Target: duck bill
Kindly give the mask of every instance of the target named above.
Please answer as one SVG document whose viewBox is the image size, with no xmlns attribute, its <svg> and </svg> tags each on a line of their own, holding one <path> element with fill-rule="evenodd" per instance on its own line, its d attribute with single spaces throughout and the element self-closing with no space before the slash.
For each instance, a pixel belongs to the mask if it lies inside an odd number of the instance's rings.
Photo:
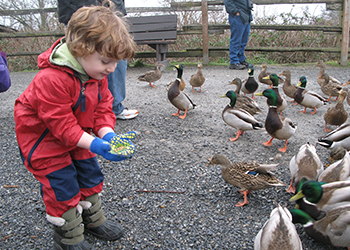
<svg viewBox="0 0 350 250">
<path fill-rule="evenodd" d="M 270 79 L 270 78 L 269 74 L 268 76 L 263 77 L 263 79 L 267 79 L 266 80 Z"/>
<path fill-rule="evenodd" d="M 260 92 L 258 93 L 253 94 L 256 96 L 263 96 L 263 92 Z"/>
<path fill-rule="evenodd" d="M 306 196 L 301 192 L 303 191 L 299 191 L 297 194 L 292 197 L 291 197 L 289 201 L 296 201 L 303 198 L 304 197 Z"/>
</svg>

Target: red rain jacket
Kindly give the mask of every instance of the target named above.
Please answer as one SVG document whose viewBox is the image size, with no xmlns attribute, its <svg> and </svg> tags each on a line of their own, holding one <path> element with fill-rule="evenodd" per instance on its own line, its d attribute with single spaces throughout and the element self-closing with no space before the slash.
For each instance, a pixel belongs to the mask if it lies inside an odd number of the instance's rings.
<svg viewBox="0 0 350 250">
<path fill-rule="evenodd" d="M 38 57 L 38 65 L 40 70 L 28 87 L 18 98 L 15 103 L 15 116 L 17 140 L 22 153 L 26 161 L 25 164 L 35 169 L 39 168 L 42 169 L 48 166 L 40 166 L 40 159 L 45 158 L 56 157 L 77 148 L 76 146 L 84 131 L 90 133 L 92 132 L 96 134 L 102 127 L 109 127 L 114 129 L 116 119 L 112 109 L 112 105 L 113 97 L 108 89 L 108 84 L 107 77 L 100 81 L 92 79 L 82 83 L 71 68 L 54 65 L 49 62 L 49 58 L 54 48 L 59 42 L 59 40 L 54 43 L 52 47 Z M 30 163 L 38 160 L 35 166 Z"/>
</svg>

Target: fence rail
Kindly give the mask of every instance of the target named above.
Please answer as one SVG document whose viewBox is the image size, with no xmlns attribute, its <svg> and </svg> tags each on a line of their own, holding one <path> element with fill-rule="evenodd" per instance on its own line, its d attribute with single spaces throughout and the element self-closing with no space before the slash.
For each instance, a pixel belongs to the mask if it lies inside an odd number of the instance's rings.
<svg viewBox="0 0 350 250">
<path fill-rule="evenodd" d="M 338 48 L 313 48 L 309 47 L 305 48 L 301 47 L 296 48 L 292 47 L 246 47 L 247 51 L 284 52 L 298 51 L 313 52 L 327 52 L 340 54 L 339 61 L 341 65 L 347 65 L 349 50 L 349 29 L 350 25 L 349 8 L 349 4 L 350 0 L 254 0 L 254 4 L 260 5 L 283 4 L 301 4 L 326 3 L 327 9 L 338 10 L 341 12 L 341 21 L 339 26 L 321 26 L 299 25 L 252 25 L 250 29 L 279 30 L 291 31 L 312 30 L 335 33 L 340 36 L 340 42 L 341 46 Z M 228 48 L 215 48 L 209 47 L 208 34 L 221 33 L 225 30 L 230 29 L 229 25 L 214 25 L 208 24 L 208 11 L 223 11 L 223 1 L 219 0 L 209 1 L 203 0 L 195 2 L 171 2 L 170 7 L 137 7 L 127 8 L 128 13 L 162 12 L 171 13 L 179 11 L 202 11 L 202 25 L 189 25 L 183 26 L 181 30 L 178 30 L 178 35 L 201 34 L 203 39 L 203 43 L 202 48 L 191 48 L 184 52 L 168 52 L 166 57 L 203 57 L 204 64 L 208 64 L 208 57 L 222 55 L 228 51 Z M 53 31 L 49 32 L 21 33 L 20 32 L 6 33 L 0 33 L 0 39 L 54 36 L 60 37 L 65 34 L 61 31 Z M 0 16 L 23 15 L 56 12 L 57 8 L 46 8 L 44 9 L 10 10 L 0 10 Z M 35 52 L 18 52 L 8 53 L 8 56 L 17 56 L 38 55 L 43 51 L 37 51 Z M 137 52 L 135 58 L 141 58 L 154 57 L 156 52 Z"/>
</svg>

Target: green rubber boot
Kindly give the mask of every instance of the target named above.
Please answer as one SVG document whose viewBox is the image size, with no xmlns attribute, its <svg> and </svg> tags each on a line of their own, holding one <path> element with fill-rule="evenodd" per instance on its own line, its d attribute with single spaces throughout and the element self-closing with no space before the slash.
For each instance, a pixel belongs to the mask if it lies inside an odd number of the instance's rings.
<svg viewBox="0 0 350 250">
<path fill-rule="evenodd" d="M 83 222 L 85 226 L 85 231 L 100 238 L 101 239 L 109 241 L 116 240 L 123 236 L 123 231 L 121 226 L 119 223 L 107 220 L 101 208 L 101 199 L 98 194 L 94 194 L 94 195 L 87 197 L 85 201 L 80 202 L 83 208 Z"/>
<path fill-rule="evenodd" d="M 84 226 L 82 222 L 82 217 L 81 215 L 82 209 L 80 205 L 78 205 L 78 210 L 77 208 L 73 208 L 64 213 L 61 218 L 51 216 L 47 216 L 48 221 L 54 224 L 54 249 L 61 250 L 89 250 L 93 249 L 91 245 L 85 240 L 84 235 Z"/>
</svg>

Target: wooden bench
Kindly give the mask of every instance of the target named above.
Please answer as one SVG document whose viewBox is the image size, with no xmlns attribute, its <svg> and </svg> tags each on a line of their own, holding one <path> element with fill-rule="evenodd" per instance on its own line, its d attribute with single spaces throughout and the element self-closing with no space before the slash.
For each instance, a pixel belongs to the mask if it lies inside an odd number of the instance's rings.
<svg viewBox="0 0 350 250">
<path fill-rule="evenodd" d="M 130 32 L 133 36 L 137 45 L 146 44 L 156 50 L 156 61 L 165 61 L 166 55 L 168 51 L 168 44 L 175 44 L 177 37 L 177 15 L 173 14 L 174 15 L 158 15 L 154 16 L 134 17 L 128 17 L 127 19 L 130 25 Z"/>
</svg>

